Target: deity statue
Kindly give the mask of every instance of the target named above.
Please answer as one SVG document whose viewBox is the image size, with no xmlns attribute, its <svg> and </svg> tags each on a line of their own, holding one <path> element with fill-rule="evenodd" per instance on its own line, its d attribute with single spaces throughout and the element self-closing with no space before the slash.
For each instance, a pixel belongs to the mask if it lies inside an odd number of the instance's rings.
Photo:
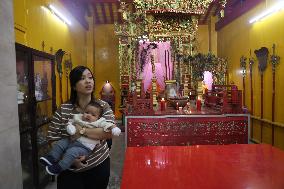
<svg viewBox="0 0 284 189">
<path fill-rule="evenodd" d="M 35 82 L 34 80 L 35 84 L 35 94 L 36 100 L 42 100 L 43 96 L 43 93 L 41 87 L 42 84 L 40 74 L 38 73 L 36 73 L 35 78 Z"/>
</svg>

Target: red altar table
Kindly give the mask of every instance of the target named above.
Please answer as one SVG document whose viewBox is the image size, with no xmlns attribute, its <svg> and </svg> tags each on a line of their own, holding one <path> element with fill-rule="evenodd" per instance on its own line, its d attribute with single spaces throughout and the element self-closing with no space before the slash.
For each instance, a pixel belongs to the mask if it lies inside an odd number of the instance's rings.
<svg viewBox="0 0 284 189">
<path fill-rule="evenodd" d="M 121 189 L 212 189 L 284 189 L 284 152 L 270 145 L 264 144 L 234 144 L 232 145 L 207 145 L 185 146 L 161 146 L 139 147 L 127 147 L 122 178 Z"/>
<path fill-rule="evenodd" d="M 234 114 L 214 115 L 197 114 L 195 115 L 164 115 L 142 116 L 125 116 L 126 140 L 127 146 L 131 147 L 138 146 L 178 146 L 183 145 L 216 144 L 247 144 L 249 135 L 249 115 L 245 114 Z"/>
</svg>

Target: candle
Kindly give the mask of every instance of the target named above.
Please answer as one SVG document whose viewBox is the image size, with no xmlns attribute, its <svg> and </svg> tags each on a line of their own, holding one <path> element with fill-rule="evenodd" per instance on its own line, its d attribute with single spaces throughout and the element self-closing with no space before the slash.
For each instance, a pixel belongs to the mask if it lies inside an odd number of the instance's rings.
<svg viewBox="0 0 284 189">
<path fill-rule="evenodd" d="M 163 97 L 160 102 L 161 111 L 165 111 L 165 101 Z"/>
<path fill-rule="evenodd" d="M 196 103 L 196 107 L 197 111 L 201 111 L 201 99 L 199 97 Z"/>
<path fill-rule="evenodd" d="M 189 94 L 191 95 L 191 91 Z"/>
<path fill-rule="evenodd" d="M 177 101 L 176 106 L 177 111 L 178 109 L 179 106 L 177 105 L 179 105 Z"/>
</svg>

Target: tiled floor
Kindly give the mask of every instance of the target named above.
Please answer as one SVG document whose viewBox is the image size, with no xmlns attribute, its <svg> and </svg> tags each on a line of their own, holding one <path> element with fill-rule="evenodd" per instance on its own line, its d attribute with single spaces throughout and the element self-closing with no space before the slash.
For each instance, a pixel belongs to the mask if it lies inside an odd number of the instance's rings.
<svg viewBox="0 0 284 189">
<path fill-rule="evenodd" d="M 118 137 L 114 137 L 111 151 L 111 172 L 108 189 L 119 189 L 120 187 L 121 178 L 123 165 L 125 152 L 125 134 L 124 132 Z M 52 182 L 50 183 L 44 188 L 46 189 L 56 189 L 56 182 Z"/>
</svg>

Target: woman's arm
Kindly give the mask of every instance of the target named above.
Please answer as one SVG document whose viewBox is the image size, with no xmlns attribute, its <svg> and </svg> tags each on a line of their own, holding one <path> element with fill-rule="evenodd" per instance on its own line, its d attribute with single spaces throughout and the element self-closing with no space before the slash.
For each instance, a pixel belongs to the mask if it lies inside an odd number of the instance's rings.
<svg viewBox="0 0 284 189">
<path fill-rule="evenodd" d="M 111 108 L 107 102 L 100 100 L 99 99 L 99 103 L 102 105 L 103 109 L 103 113 L 102 117 L 106 119 L 106 123 L 107 122 L 114 124 L 115 124 L 115 117 Z"/>
<path fill-rule="evenodd" d="M 85 128 L 85 133 L 84 135 L 89 138 L 92 139 L 99 140 L 103 140 L 107 139 L 112 138 L 112 136 L 111 132 L 106 132 L 102 129 L 104 128 Z"/>
<path fill-rule="evenodd" d="M 49 123 L 47 138 L 49 142 L 59 140 L 62 138 L 61 133 L 62 135 L 61 129 L 64 124 L 62 121 L 61 107 L 59 107 L 56 111 L 53 116 L 50 125 Z"/>
<path fill-rule="evenodd" d="M 78 124 L 76 124 L 75 127 L 76 127 L 76 131 L 75 135 L 72 136 L 72 139 L 75 140 L 81 136 L 83 135 L 84 136 L 91 139 L 98 140 L 103 140 L 107 139 L 112 138 L 112 136 L 111 132 L 105 132 L 103 128 L 88 128 L 84 127 L 84 128 Z M 81 130 L 83 130 L 83 133 L 80 133 Z"/>
</svg>

